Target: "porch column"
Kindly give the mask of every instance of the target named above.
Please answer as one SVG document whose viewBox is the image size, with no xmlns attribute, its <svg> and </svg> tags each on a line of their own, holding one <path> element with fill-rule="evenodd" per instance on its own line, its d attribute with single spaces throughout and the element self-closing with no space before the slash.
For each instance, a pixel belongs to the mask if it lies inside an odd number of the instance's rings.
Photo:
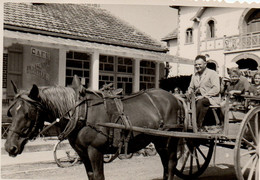
<svg viewBox="0 0 260 180">
<path fill-rule="evenodd" d="M 140 61 L 142 60 L 138 59 L 134 59 L 134 77 L 133 88 L 133 92 L 137 92 L 140 91 Z"/>
<path fill-rule="evenodd" d="M 58 76 L 58 85 L 65 86 L 66 78 L 66 49 L 64 48 L 60 48 L 59 51 L 59 61 Z"/>
<path fill-rule="evenodd" d="M 95 51 L 92 55 L 91 58 L 90 73 L 90 77 L 89 88 L 94 90 L 98 90 L 99 88 L 99 52 Z"/>
<path fill-rule="evenodd" d="M 159 80 L 160 66 L 160 62 L 155 62 L 156 66 L 155 79 L 155 88 L 159 88 Z"/>
</svg>

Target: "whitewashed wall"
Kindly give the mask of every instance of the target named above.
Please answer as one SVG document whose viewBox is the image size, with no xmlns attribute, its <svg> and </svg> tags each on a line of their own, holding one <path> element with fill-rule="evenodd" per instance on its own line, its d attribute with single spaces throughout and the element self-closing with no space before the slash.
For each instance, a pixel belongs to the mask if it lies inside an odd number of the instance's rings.
<svg viewBox="0 0 260 180">
<path fill-rule="evenodd" d="M 226 71 L 225 65 L 231 63 L 234 57 L 238 56 L 238 53 L 234 54 L 224 54 L 224 36 L 230 36 L 239 35 L 239 26 L 240 20 L 242 15 L 245 10 L 244 8 L 221 8 L 217 7 L 207 8 L 204 12 L 200 19 L 199 23 L 191 20 L 196 14 L 200 7 L 180 7 L 179 11 L 178 38 L 177 48 L 173 48 L 174 44 L 170 44 L 170 54 L 175 55 L 175 50 L 177 50 L 176 54 L 181 57 L 193 59 L 199 54 L 208 54 L 210 59 L 215 60 L 218 64 L 218 71 L 220 76 L 224 76 Z M 171 64 L 172 68 L 170 72 L 170 76 L 183 75 L 191 75 L 194 71 L 194 67 L 190 65 L 175 64 Z M 207 24 L 209 20 L 214 20 L 215 24 L 215 33 L 216 37 L 212 39 L 207 38 Z M 193 44 L 186 44 L 186 31 L 189 27 L 193 29 Z M 259 54 L 258 52 L 250 52 L 252 53 Z"/>
<path fill-rule="evenodd" d="M 188 58 L 190 59 L 194 59 L 198 53 L 198 27 L 191 19 L 196 13 L 199 8 L 200 7 L 182 7 L 180 8 L 179 17 L 179 34 L 178 38 L 179 42 L 178 41 L 179 49 L 178 53 L 180 57 Z M 192 28 L 193 30 L 193 43 L 189 44 L 186 43 L 186 31 L 188 28 Z"/>
</svg>

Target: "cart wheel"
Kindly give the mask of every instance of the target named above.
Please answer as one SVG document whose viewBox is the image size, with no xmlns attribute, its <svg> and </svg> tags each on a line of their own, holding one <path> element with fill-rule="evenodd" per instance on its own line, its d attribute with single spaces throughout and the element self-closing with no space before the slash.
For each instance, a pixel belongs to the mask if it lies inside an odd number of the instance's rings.
<svg viewBox="0 0 260 180">
<path fill-rule="evenodd" d="M 210 162 L 213 153 L 214 145 L 214 140 L 195 139 L 191 139 L 181 138 L 180 142 L 178 146 L 178 162 L 175 173 L 179 177 L 183 179 L 195 179 L 201 175 L 207 168 Z"/>
<path fill-rule="evenodd" d="M 63 168 L 72 166 L 78 162 L 79 161 L 79 157 L 78 155 L 73 148 L 72 148 L 67 140 L 62 140 L 64 141 L 60 141 L 55 144 L 53 152 L 55 161 L 59 167 L 63 167 Z"/>
<path fill-rule="evenodd" d="M 260 133 L 260 107 L 255 107 L 248 112 L 244 118 L 240 126 L 240 128 L 237 136 L 236 141 L 234 152 L 234 156 L 235 168 L 237 179 L 241 180 L 248 179 L 253 179 L 258 180 L 259 178 L 259 143 L 260 137 L 259 139 Z"/>
</svg>

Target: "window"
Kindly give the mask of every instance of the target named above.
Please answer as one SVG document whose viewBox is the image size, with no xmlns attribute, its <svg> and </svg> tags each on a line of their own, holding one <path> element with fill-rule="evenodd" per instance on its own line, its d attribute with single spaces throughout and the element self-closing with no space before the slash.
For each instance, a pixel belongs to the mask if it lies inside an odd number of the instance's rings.
<svg viewBox="0 0 260 180">
<path fill-rule="evenodd" d="M 193 32 L 192 28 L 190 28 L 186 30 L 186 43 L 193 43 L 193 34 L 192 30 Z"/>
<path fill-rule="evenodd" d="M 102 88 L 104 84 L 114 83 L 113 84 L 115 89 L 116 88 L 122 88 L 123 90 L 123 94 L 131 94 L 133 90 L 133 76 L 134 78 L 133 71 L 133 59 L 125 57 L 121 57 L 105 55 L 100 55 L 99 60 L 100 60 L 99 67 L 100 72 L 99 79 L 99 88 Z"/>
<path fill-rule="evenodd" d="M 156 63 L 152 61 L 142 60 L 140 63 L 140 89 L 144 89 L 155 88 L 155 84 L 156 70 Z"/>
<path fill-rule="evenodd" d="M 212 20 L 211 19 L 208 23 L 207 37 L 210 38 L 214 38 L 215 36 L 215 22 Z"/>
<path fill-rule="evenodd" d="M 114 68 L 115 58 L 114 56 L 108 56 L 100 55 L 100 57 L 99 70 L 101 71 L 114 72 Z"/>
<path fill-rule="evenodd" d="M 84 53 L 71 51 L 67 53 L 66 60 L 66 85 L 71 85 L 73 78 L 74 75 L 76 75 L 80 77 L 80 79 L 84 78 L 85 82 L 85 86 L 87 86 L 89 82 L 90 61 L 90 55 L 86 53 Z"/>
<path fill-rule="evenodd" d="M 247 32 L 255 32 L 260 31 L 260 10 L 255 10 L 249 17 L 247 21 Z"/>
</svg>

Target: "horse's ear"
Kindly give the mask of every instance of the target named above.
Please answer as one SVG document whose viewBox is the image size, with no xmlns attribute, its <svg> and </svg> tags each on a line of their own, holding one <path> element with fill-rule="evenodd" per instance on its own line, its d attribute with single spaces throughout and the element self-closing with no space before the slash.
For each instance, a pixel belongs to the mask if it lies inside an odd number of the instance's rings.
<svg viewBox="0 0 260 180">
<path fill-rule="evenodd" d="M 72 87 L 75 89 L 76 89 L 81 86 L 81 82 L 78 76 L 76 75 L 74 75 L 72 83 Z"/>
<path fill-rule="evenodd" d="M 18 89 L 15 83 L 11 80 L 11 83 L 13 87 L 14 93 L 17 94 L 18 93 Z"/>
<path fill-rule="evenodd" d="M 33 84 L 33 86 L 28 96 L 29 97 L 32 99 L 37 100 L 39 96 L 39 90 L 37 86 L 38 85 Z"/>
</svg>

